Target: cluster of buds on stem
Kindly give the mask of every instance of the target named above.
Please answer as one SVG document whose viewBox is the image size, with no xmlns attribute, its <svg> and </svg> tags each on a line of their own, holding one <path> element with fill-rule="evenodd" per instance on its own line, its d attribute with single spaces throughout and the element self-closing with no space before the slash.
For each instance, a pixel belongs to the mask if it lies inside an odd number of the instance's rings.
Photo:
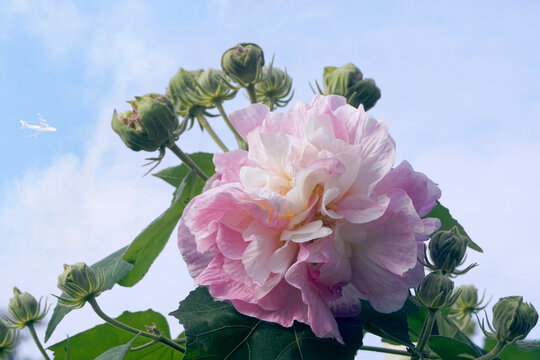
<svg viewBox="0 0 540 360">
<path fill-rule="evenodd" d="M 6 319 L 9 326 L 15 329 L 22 329 L 43 319 L 47 315 L 48 310 L 46 302 L 42 306 L 42 300 L 37 301 L 34 296 L 27 292 L 21 292 L 16 286 L 13 291 L 14 295 L 9 302 L 8 309 L 9 317 Z"/>
<path fill-rule="evenodd" d="M 101 293 L 105 284 L 105 277 L 103 271 L 96 271 L 84 263 L 77 263 L 73 265 L 64 265 L 64 271 L 58 278 L 58 288 L 64 293 L 58 297 L 60 305 L 74 309 L 82 308 L 89 298 L 99 296 Z"/>
<path fill-rule="evenodd" d="M 323 74 L 323 82 L 324 94 L 328 95 L 332 94 L 339 95 L 346 97 L 349 104 L 357 108 L 361 103 L 366 111 L 372 108 L 381 97 L 380 89 L 376 85 L 374 79 L 363 79 L 363 74 L 354 64 L 349 63 L 340 67 L 325 67 Z M 319 87 L 319 91 L 322 92 Z"/>
<path fill-rule="evenodd" d="M 7 358 L 8 355 L 13 352 L 18 343 L 19 334 L 18 331 L 10 327 L 4 320 L 0 319 L 0 359 Z"/>
</svg>

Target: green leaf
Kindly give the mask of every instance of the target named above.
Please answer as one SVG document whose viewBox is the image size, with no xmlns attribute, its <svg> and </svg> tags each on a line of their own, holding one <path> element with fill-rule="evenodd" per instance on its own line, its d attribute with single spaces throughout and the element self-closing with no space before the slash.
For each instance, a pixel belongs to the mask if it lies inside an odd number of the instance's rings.
<svg viewBox="0 0 540 360">
<path fill-rule="evenodd" d="M 483 254 L 483 250 L 477 244 L 473 242 L 464 229 L 451 215 L 448 209 L 442 205 L 437 200 L 437 205 L 425 216 L 428 217 L 438 218 L 441 222 L 441 226 L 440 230 L 449 231 L 453 226 L 457 226 L 457 227 L 461 234 L 465 235 L 469 238 L 468 247 Z"/>
<path fill-rule="evenodd" d="M 474 349 L 467 344 L 452 338 L 444 336 L 432 335 L 429 339 L 428 345 L 436 354 L 440 356 L 442 360 L 459 360 L 476 359 L 478 355 Z"/>
<path fill-rule="evenodd" d="M 520 350 L 512 346 L 506 346 L 502 352 L 498 357 L 498 359 L 505 360 L 540 360 L 540 349 L 528 352 Z M 496 340 L 487 338 L 486 337 L 484 346 L 486 350 L 490 350 L 496 345 Z"/>
<path fill-rule="evenodd" d="M 176 188 L 180 186 L 180 184 L 190 170 L 191 169 L 184 164 L 176 166 L 167 168 L 153 175 L 165 181 Z M 188 154 L 192 159 L 201 169 L 206 175 L 211 176 L 215 173 L 215 168 L 213 162 L 213 154 L 207 153 L 200 152 L 196 153 Z"/>
<path fill-rule="evenodd" d="M 124 359 L 125 356 L 127 352 L 128 352 L 137 336 L 136 335 L 133 339 L 126 344 L 118 346 L 108 350 L 100 355 L 94 360 L 120 360 Z"/>
<path fill-rule="evenodd" d="M 409 330 L 408 319 L 409 315 L 418 312 L 419 308 L 408 299 L 400 310 L 393 313 L 387 314 L 380 313 L 373 309 L 370 303 L 366 301 L 362 301 L 361 313 L 357 316 L 361 322 L 365 330 L 391 342 L 403 345 L 413 350 L 416 349 L 409 336 Z"/>
<path fill-rule="evenodd" d="M 358 322 L 350 318 L 340 323 L 340 330 L 343 335 L 347 345 L 343 345 L 334 340 L 319 338 L 315 336 L 307 325 L 295 322 L 292 327 L 286 328 L 274 323 L 266 322 L 238 313 L 229 302 L 214 301 L 206 288 L 200 287 L 190 293 L 187 298 L 180 303 L 179 309 L 170 314 L 178 319 L 184 326 L 187 338 L 185 359 L 246 360 L 295 360 L 300 359 L 321 360 L 334 359 L 332 360 L 353 359 L 362 337 L 362 330 Z"/>
<path fill-rule="evenodd" d="M 131 244 L 123 256 L 124 260 L 134 265 L 134 269 L 118 282 L 120 285 L 130 287 L 139 282 L 144 276 L 156 258 L 161 252 L 169 239 L 179 220 L 185 207 L 193 197 L 201 193 L 204 183 L 196 174 L 194 171 L 190 171 L 181 182 L 177 190 L 177 194 L 170 207 L 139 234 Z"/>
<path fill-rule="evenodd" d="M 134 335 L 106 323 L 80 333 L 69 338 L 70 344 L 70 358 L 75 359 L 93 359 L 101 355 L 106 351 L 124 344 L 132 340 Z M 145 331 L 145 325 L 150 325 L 154 324 L 162 333 L 165 337 L 170 337 L 170 332 L 168 324 L 164 316 L 152 310 L 145 310 L 147 311 L 131 313 L 126 311 L 116 319 L 121 322 L 141 330 Z M 184 355 L 160 343 L 157 343 L 147 348 L 134 352 L 127 353 L 124 359 L 129 360 L 149 360 L 160 359 L 181 360 Z M 48 347 L 54 354 L 54 360 L 66 360 L 66 355 L 65 350 L 66 340 Z M 147 343 L 152 340 L 138 336 L 131 345 L 137 347 Z"/>
<path fill-rule="evenodd" d="M 103 269 L 106 281 L 105 280 L 104 291 L 109 290 L 121 279 L 135 267 L 135 266 L 121 259 L 128 247 L 126 246 L 103 259 L 91 266 L 96 272 L 100 269 Z M 47 341 L 63 318 L 72 310 L 70 308 L 57 304 L 53 311 L 52 317 L 48 324 L 45 336 L 45 341 Z"/>
</svg>

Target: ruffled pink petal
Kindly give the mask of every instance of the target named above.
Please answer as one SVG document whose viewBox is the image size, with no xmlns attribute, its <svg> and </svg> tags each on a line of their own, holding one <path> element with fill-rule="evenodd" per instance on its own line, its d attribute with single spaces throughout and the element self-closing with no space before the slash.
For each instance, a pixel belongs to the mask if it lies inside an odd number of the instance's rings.
<svg viewBox="0 0 540 360">
<path fill-rule="evenodd" d="M 195 279 L 204 270 L 216 255 L 217 251 L 211 251 L 203 253 L 197 251 L 197 245 L 195 237 L 185 225 L 185 224 L 181 218 L 178 230 L 178 246 L 187 265 L 190 275 Z"/>
<path fill-rule="evenodd" d="M 270 262 L 272 255 L 281 245 L 279 238 L 280 233 L 272 229 L 268 229 L 254 220 L 243 233 L 243 237 L 249 244 L 242 256 L 242 263 L 243 263 L 247 273 L 257 285 L 263 285 L 270 275 Z"/>
<path fill-rule="evenodd" d="M 403 189 L 411 199 L 417 212 L 421 217 L 427 215 L 435 205 L 437 200 L 441 197 L 441 192 L 434 182 L 427 178 L 424 174 L 414 171 L 410 164 L 406 161 L 402 161 L 398 166 L 390 171 L 377 185 L 375 191 L 379 193 L 385 193 L 394 189 Z"/>
<path fill-rule="evenodd" d="M 238 132 L 246 139 L 248 134 L 255 129 L 261 125 L 270 112 L 269 108 L 265 105 L 261 104 L 253 104 L 247 108 L 239 110 L 232 112 L 229 116 L 230 121 Z"/>
<path fill-rule="evenodd" d="M 285 276 L 286 281 L 300 290 L 303 302 L 307 305 L 308 310 L 307 315 L 307 322 L 315 334 L 319 337 L 334 337 L 338 342 L 344 343 L 339 331 L 336 320 L 332 314 L 328 305 L 320 296 L 309 272 L 310 262 L 317 259 L 312 258 L 322 255 L 317 253 L 311 253 L 307 248 L 302 246 L 299 253 L 297 262 L 293 264 Z"/>
<path fill-rule="evenodd" d="M 336 317 L 350 317 L 355 316 L 359 314 L 361 310 L 361 304 L 360 299 L 362 295 L 356 288 L 353 284 L 349 283 L 341 289 L 341 297 L 338 298 L 329 302 L 329 307 L 332 313 Z"/>
<path fill-rule="evenodd" d="M 215 165 L 216 171 L 222 183 L 240 182 L 239 174 L 241 168 L 247 165 L 252 165 L 248 158 L 248 153 L 243 150 L 233 150 L 226 153 L 215 153 L 213 159 Z"/>
</svg>

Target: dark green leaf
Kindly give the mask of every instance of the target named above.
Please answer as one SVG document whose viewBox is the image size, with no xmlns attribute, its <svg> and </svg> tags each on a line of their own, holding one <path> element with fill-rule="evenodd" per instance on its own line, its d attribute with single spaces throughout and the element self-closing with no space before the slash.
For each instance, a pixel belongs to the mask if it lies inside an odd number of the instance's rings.
<svg viewBox="0 0 540 360">
<path fill-rule="evenodd" d="M 190 170 L 185 164 L 183 164 L 176 166 L 167 168 L 153 175 L 165 181 L 176 188 L 177 188 Z M 198 152 L 199 153 L 188 154 L 192 159 L 201 169 L 206 175 L 211 176 L 215 173 L 215 168 L 213 162 L 213 154 L 208 153 Z"/>
<path fill-rule="evenodd" d="M 429 339 L 428 345 L 436 354 L 440 356 L 442 360 L 465 360 L 476 359 L 478 355 L 474 349 L 467 344 L 452 338 L 444 336 L 432 335 Z"/>
<path fill-rule="evenodd" d="M 390 341 L 390 342 L 403 345 L 413 350 L 416 348 L 410 339 L 409 332 L 408 319 L 409 315 L 419 311 L 419 308 L 407 299 L 403 307 L 399 310 L 393 313 L 387 314 L 380 313 L 374 310 L 370 303 L 366 301 L 362 301 L 361 313 L 358 316 L 365 330 Z"/>
<path fill-rule="evenodd" d="M 423 307 L 419 311 L 411 314 L 408 317 L 409 336 L 413 342 L 417 342 L 426 317 L 428 312 L 427 308 Z"/>
<path fill-rule="evenodd" d="M 134 335 L 107 324 L 102 324 L 74 336 L 70 337 L 70 357 L 73 359 L 93 359 L 108 350 L 128 342 L 132 339 Z M 150 325 L 154 324 L 161 331 L 164 336 L 170 337 L 170 333 L 168 324 L 164 316 L 151 310 L 133 313 L 125 312 L 116 319 L 137 329 L 145 331 L 145 325 Z M 123 358 L 127 360 L 149 360 L 160 359 L 181 360 L 184 355 L 164 345 L 159 343 L 135 352 L 130 352 Z M 62 341 L 49 347 L 54 353 L 54 360 L 66 360 L 65 347 L 66 341 Z M 136 348 L 152 340 L 138 336 L 132 344 Z"/>
<path fill-rule="evenodd" d="M 131 347 L 136 337 L 133 338 L 133 339 L 126 344 L 118 346 L 108 350 L 100 355 L 94 360 L 122 360 Z"/>
<path fill-rule="evenodd" d="M 124 260 L 134 265 L 133 270 L 129 272 L 126 276 L 119 281 L 119 285 L 130 287 L 139 282 L 144 276 L 156 258 L 161 252 L 169 239 L 179 220 L 185 207 L 193 197 L 200 194 L 205 183 L 191 170 L 182 181 L 179 186 L 177 191 L 177 195 L 170 207 L 139 234 L 131 244 L 123 256 Z"/>
<path fill-rule="evenodd" d="M 446 231 L 450 230 L 453 226 L 457 226 L 457 227 L 461 234 L 465 235 L 469 238 L 468 247 L 481 253 L 484 251 L 475 243 L 471 239 L 467 234 L 463 227 L 452 217 L 448 209 L 442 205 L 437 200 L 437 204 L 426 217 L 431 217 L 438 218 L 441 222 L 441 226 L 440 230 L 444 230 Z"/>
<path fill-rule="evenodd" d="M 91 266 L 96 272 L 101 268 L 104 272 L 106 281 L 105 282 L 104 290 L 109 290 L 121 279 L 133 269 L 133 265 L 121 259 L 122 258 L 128 247 L 126 246 L 103 259 Z M 46 330 L 45 341 L 49 339 L 53 332 L 61 321 L 72 309 L 57 304 L 54 310 L 50 321 L 49 322 Z"/>
<path fill-rule="evenodd" d="M 498 359 L 505 360 L 540 360 L 540 350 L 536 350 L 529 352 L 523 351 L 516 348 L 512 346 L 506 346 L 502 352 L 498 357 Z M 487 338 L 486 337 L 484 346 L 486 350 L 491 350 L 495 346 L 496 340 Z"/>
<path fill-rule="evenodd" d="M 341 345 L 336 340 L 317 338 L 307 325 L 295 322 L 292 327 L 286 328 L 274 323 L 265 322 L 258 319 L 239 314 L 229 302 L 214 301 L 206 288 L 200 287 L 190 293 L 188 297 L 180 303 L 179 309 L 171 313 L 176 318 L 184 325 L 187 341 L 187 347 L 185 359 L 240 360 L 294 360 L 301 359 L 320 360 L 334 359 L 332 360 L 353 359 L 357 348 L 361 343 L 362 331 L 358 322 L 353 319 L 348 319 L 340 323 L 340 330 L 346 340 L 347 345 Z"/>
<path fill-rule="evenodd" d="M 435 317 L 435 323 L 437 331 L 436 334 L 446 336 L 469 345 L 475 351 L 477 356 L 482 356 L 485 352 L 485 351 L 472 342 L 473 341 L 447 316 L 448 310 L 438 311 Z"/>
</svg>

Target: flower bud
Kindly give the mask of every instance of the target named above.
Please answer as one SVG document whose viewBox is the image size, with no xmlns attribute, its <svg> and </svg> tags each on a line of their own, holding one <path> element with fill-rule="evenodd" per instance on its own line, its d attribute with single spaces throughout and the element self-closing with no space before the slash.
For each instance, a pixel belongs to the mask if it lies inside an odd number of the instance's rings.
<svg viewBox="0 0 540 360">
<path fill-rule="evenodd" d="M 433 235 L 429 244 L 430 257 L 432 260 L 432 264 L 428 262 L 427 266 L 434 271 L 440 270 L 444 274 L 453 274 L 458 275 L 466 272 L 476 265 L 474 264 L 462 271 L 456 270 L 458 266 L 462 265 L 465 260 L 465 256 L 469 239 L 461 234 L 455 225 L 450 231 L 439 231 Z"/>
<path fill-rule="evenodd" d="M 438 310 L 450 307 L 454 304 L 459 296 L 461 291 L 453 292 L 454 284 L 452 280 L 446 276 L 436 273 L 431 273 L 425 277 L 416 292 L 415 300 L 419 303 L 420 306 L 424 306 L 430 309 Z"/>
<path fill-rule="evenodd" d="M 14 295 L 9 301 L 8 310 L 9 316 L 7 320 L 10 327 L 18 329 L 23 329 L 28 324 L 32 324 L 39 321 L 44 318 L 48 310 L 46 303 L 42 308 L 41 298 L 39 302 L 32 295 L 27 292 L 21 292 L 16 286 L 13 291 Z"/>
<path fill-rule="evenodd" d="M 380 90 L 376 85 L 374 79 L 363 79 L 363 74 L 352 62 L 340 67 L 325 67 L 323 74 L 323 81 L 324 93 L 327 95 L 334 94 L 343 96 L 347 98 L 347 103 L 357 108 L 361 103 L 366 111 L 373 107 L 381 96 Z"/>
<path fill-rule="evenodd" d="M 223 71 L 212 68 L 201 73 L 197 80 L 198 89 L 196 98 L 198 103 L 208 107 L 212 107 L 219 103 L 222 103 L 227 100 L 230 100 L 235 97 L 237 91 L 234 88 L 228 81 Z"/>
<path fill-rule="evenodd" d="M 461 291 L 461 293 L 457 300 L 452 307 L 450 311 L 449 316 L 455 320 L 457 326 L 467 334 L 472 336 L 475 324 L 472 320 L 472 315 L 484 309 L 486 305 L 482 305 L 484 298 L 484 296 L 478 301 L 478 289 L 473 285 L 462 285 L 457 291 Z"/>
<path fill-rule="evenodd" d="M 286 71 L 271 66 L 269 67 L 264 67 L 263 72 L 264 76 L 262 81 L 256 84 L 255 88 L 257 96 L 263 103 L 272 109 L 276 106 L 283 107 L 289 103 L 293 96 L 293 94 L 290 95 L 292 86 L 292 78 L 288 75 Z"/>
<path fill-rule="evenodd" d="M 533 306 L 524 302 L 522 296 L 512 296 L 502 298 L 493 306 L 493 327 L 495 330 L 495 335 L 497 340 L 504 343 L 512 344 L 518 340 L 524 339 L 536 324 L 538 320 L 538 314 Z"/>
<path fill-rule="evenodd" d="M 15 330 L 9 327 L 9 325 L 0 319 L 0 359 L 2 359 L 12 352 L 18 343 L 18 331 Z"/>
<path fill-rule="evenodd" d="M 96 273 L 91 267 L 81 262 L 73 265 L 64 265 L 64 271 L 58 278 L 58 288 L 64 293 L 58 298 L 61 305 L 75 309 L 83 307 L 88 298 L 92 297 L 96 297 L 102 292 L 105 281 L 103 270 Z"/>
<path fill-rule="evenodd" d="M 205 109 L 198 101 L 197 96 L 197 81 L 203 70 L 199 69 L 199 70 L 190 71 L 180 68 L 178 72 L 170 79 L 168 91 L 174 104 L 177 114 L 184 117 L 191 117 L 192 113 L 199 108 Z"/>
<path fill-rule="evenodd" d="M 118 114 L 115 109 L 112 120 L 112 128 L 121 138 L 127 147 L 135 151 L 143 150 L 150 152 L 154 151 L 174 141 L 175 133 L 178 129 L 179 125 L 178 117 L 175 113 L 173 104 L 165 95 L 152 94 L 148 94 L 141 97 L 135 97 L 135 101 L 128 101 L 134 110 Z"/>
<path fill-rule="evenodd" d="M 258 45 L 251 43 L 241 43 L 227 50 L 223 55 L 221 61 L 222 68 L 226 75 L 230 77 L 235 82 L 244 87 L 250 84 L 254 84 L 260 81 L 263 77 L 264 55 L 263 50 Z"/>
</svg>

